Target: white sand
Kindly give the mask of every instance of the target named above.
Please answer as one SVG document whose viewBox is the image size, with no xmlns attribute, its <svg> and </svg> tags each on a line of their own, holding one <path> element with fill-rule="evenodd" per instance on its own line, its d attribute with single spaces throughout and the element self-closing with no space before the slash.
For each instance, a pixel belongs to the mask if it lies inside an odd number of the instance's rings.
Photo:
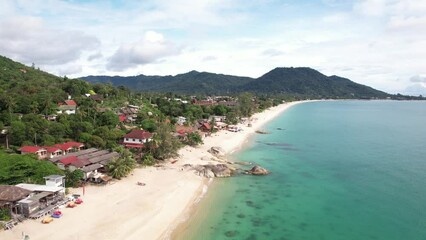
<svg viewBox="0 0 426 240">
<path fill-rule="evenodd" d="M 62 208 L 63 217 L 55 220 L 49 224 L 41 224 L 39 220 L 27 220 L 8 231 L 0 232 L 0 239 L 4 240 L 13 239 L 22 239 L 22 233 L 28 234 L 31 240 L 46 239 L 137 239 L 167 239 L 174 227 L 183 219 L 190 206 L 194 204 L 202 193 L 206 180 L 196 175 L 191 171 L 181 171 L 181 166 L 186 163 L 195 164 L 205 164 L 209 162 L 200 159 L 205 156 L 212 156 L 206 151 L 213 146 L 220 146 L 228 153 L 238 150 L 256 130 L 260 130 L 263 124 L 269 121 L 291 106 L 300 102 L 292 102 L 275 107 L 253 116 L 252 127 L 240 125 L 243 131 L 237 133 L 226 131 L 222 131 L 204 139 L 204 144 L 196 148 L 186 147 L 180 150 L 180 159 L 174 164 L 166 164 L 164 168 L 151 168 L 136 169 L 131 176 L 106 186 L 86 186 L 86 193 L 82 198 L 84 203 L 73 209 Z M 73 193 L 82 194 L 82 189 L 72 189 Z M 138 181 L 146 183 L 146 186 L 137 186 Z"/>
</svg>

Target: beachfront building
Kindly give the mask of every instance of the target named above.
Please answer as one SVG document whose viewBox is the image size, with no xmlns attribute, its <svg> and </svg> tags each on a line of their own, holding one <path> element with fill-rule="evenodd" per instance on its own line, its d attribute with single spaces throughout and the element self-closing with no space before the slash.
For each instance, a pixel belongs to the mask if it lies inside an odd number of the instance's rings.
<svg viewBox="0 0 426 240">
<path fill-rule="evenodd" d="M 63 155 L 65 155 L 72 152 L 77 152 L 81 150 L 85 147 L 84 144 L 77 142 L 65 142 L 67 143 L 60 144 L 56 144 L 53 146 L 42 146 L 44 147 L 36 146 L 23 146 L 19 149 L 17 150 L 20 151 L 22 155 L 23 154 L 36 154 L 39 160 L 40 159 L 44 159 L 48 158 L 48 159 Z"/>
<path fill-rule="evenodd" d="M 70 153 L 66 155 L 62 156 L 58 156 L 49 160 L 50 161 L 58 166 L 58 168 L 65 170 L 74 171 L 78 169 L 83 171 L 84 175 L 83 180 L 92 180 L 95 182 L 99 182 L 101 178 L 105 177 L 105 167 L 108 163 L 114 159 L 120 157 L 119 153 L 115 152 L 116 151 L 111 152 L 107 150 L 101 150 L 94 148 L 90 148 L 88 149 L 79 151 L 79 152 Z"/>
<path fill-rule="evenodd" d="M 18 202 L 23 199 L 27 198 L 32 192 L 26 189 L 21 188 L 16 186 L 4 185 L 0 185 L 0 209 L 5 209 L 10 212 L 12 219 L 18 218 L 18 217 L 21 213 L 21 211 Z M 9 228 L 14 227 L 12 226 L 5 226 Z"/>
<path fill-rule="evenodd" d="M 122 145 L 126 147 L 127 148 L 143 148 L 145 143 L 151 141 L 153 134 L 149 132 L 144 130 L 135 129 L 130 132 L 123 137 Z"/>
<path fill-rule="evenodd" d="M 60 149 L 56 147 L 48 146 L 43 146 L 42 148 L 46 149 L 47 153 L 47 158 L 52 158 L 58 156 L 63 155 L 63 151 Z"/>
<path fill-rule="evenodd" d="M 54 147 L 59 148 L 61 151 L 62 149 L 62 154 L 65 155 L 72 152 L 77 152 L 83 149 L 86 146 L 82 143 L 78 142 L 65 142 L 67 143 L 59 144 L 55 144 Z"/>
</svg>

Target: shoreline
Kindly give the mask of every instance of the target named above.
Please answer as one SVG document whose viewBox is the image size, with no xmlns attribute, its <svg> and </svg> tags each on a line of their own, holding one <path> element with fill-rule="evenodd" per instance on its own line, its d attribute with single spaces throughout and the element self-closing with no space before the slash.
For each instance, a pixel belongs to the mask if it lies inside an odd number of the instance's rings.
<svg viewBox="0 0 426 240">
<path fill-rule="evenodd" d="M 284 103 L 275 107 L 266 110 L 260 113 L 257 113 L 252 116 L 252 118 L 257 118 L 256 122 L 252 122 L 252 127 L 247 127 L 247 125 L 239 124 L 237 125 L 243 129 L 243 131 L 238 133 L 234 133 L 228 132 L 231 134 L 235 134 L 244 133 L 237 139 L 235 136 L 235 139 L 227 139 L 222 144 L 216 145 L 209 144 L 208 143 L 209 147 L 215 146 L 219 146 L 225 149 L 227 157 L 248 147 L 252 144 L 252 140 L 255 135 L 257 130 L 265 125 L 280 115 L 291 107 L 298 104 L 308 102 L 314 102 L 311 100 L 306 101 L 297 101 L 288 103 Z M 171 225 L 167 231 L 168 235 L 163 235 L 163 239 L 177 239 L 189 226 L 189 218 L 179 218 Z M 193 204 L 188 206 L 182 214 L 184 216 L 192 215 L 192 213 L 196 212 L 198 207 L 199 202 Z M 211 135 L 215 138 L 224 138 L 222 130 L 221 135 L 217 134 Z M 199 196 L 200 201 L 205 197 L 207 193 L 203 194 L 203 196 Z M 229 145 L 230 140 L 236 140 L 238 141 L 232 141 L 233 144 Z M 214 179 L 212 179 L 208 187 L 212 184 Z M 203 164 L 207 164 L 204 160 Z"/>
<path fill-rule="evenodd" d="M 73 209 L 62 208 L 63 217 L 55 220 L 49 224 L 41 224 L 39 220 L 26 220 L 16 226 L 11 230 L 0 232 L 0 238 L 5 240 L 22 239 L 22 233 L 29 235 L 30 239 L 48 239 L 53 236 L 59 239 L 142 239 L 167 239 L 179 233 L 180 227 L 189 220 L 191 209 L 195 208 L 205 195 L 212 181 L 196 175 L 191 171 L 182 171 L 181 167 L 185 164 L 206 164 L 214 161 L 202 160 L 203 157 L 211 157 L 207 150 L 214 146 L 222 147 L 228 155 L 236 151 L 243 149 L 257 130 L 292 106 L 308 101 L 300 101 L 282 104 L 253 115 L 252 128 L 238 124 L 244 131 L 238 132 L 221 131 L 204 139 L 204 144 L 197 147 L 186 146 L 179 151 L 180 156 L 175 164 L 167 163 L 162 167 L 136 168 L 130 176 L 104 186 L 86 186 L 85 190 L 86 194 L 82 196 L 83 188 L 70 189 L 73 194 L 81 194 L 84 203 Z M 144 182 L 147 186 L 137 186 L 138 181 Z"/>
</svg>

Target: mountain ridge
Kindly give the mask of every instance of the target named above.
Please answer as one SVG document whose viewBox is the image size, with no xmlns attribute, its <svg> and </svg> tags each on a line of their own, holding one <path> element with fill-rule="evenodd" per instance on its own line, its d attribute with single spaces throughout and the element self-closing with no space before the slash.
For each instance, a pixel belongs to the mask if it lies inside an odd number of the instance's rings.
<svg viewBox="0 0 426 240">
<path fill-rule="evenodd" d="M 110 83 L 116 86 L 122 85 L 143 92 L 173 92 L 185 94 L 236 94 L 242 92 L 252 92 L 257 94 L 270 95 L 280 95 L 284 94 L 289 95 L 317 98 L 385 98 L 390 96 L 389 94 L 372 88 L 335 75 L 327 76 L 316 70 L 308 67 L 277 67 L 257 78 L 230 75 L 206 72 L 200 72 L 193 70 L 182 74 L 162 76 L 154 76 L 140 75 L 127 77 L 117 76 L 112 77 L 104 76 L 88 76 L 79 78 L 94 83 L 98 82 L 105 83 Z"/>
</svg>

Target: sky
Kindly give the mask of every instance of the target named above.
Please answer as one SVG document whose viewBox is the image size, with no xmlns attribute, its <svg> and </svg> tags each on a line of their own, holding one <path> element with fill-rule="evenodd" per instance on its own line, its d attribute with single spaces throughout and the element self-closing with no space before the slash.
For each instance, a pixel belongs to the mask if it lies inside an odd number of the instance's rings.
<svg viewBox="0 0 426 240">
<path fill-rule="evenodd" d="M 426 96 L 426 0 L 204 0 L 134 0 L 0 0 L 0 54 L 28 65 L 34 64 L 41 69 L 60 76 L 77 77 L 91 75 L 110 75 L 131 76 L 140 74 L 149 75 L 175 75 L 193 70 L 253 77 L 258 77 L 277 67 L 311 67 L 327 75 L 337 75 L 387 92 Z"/>
</svg>

